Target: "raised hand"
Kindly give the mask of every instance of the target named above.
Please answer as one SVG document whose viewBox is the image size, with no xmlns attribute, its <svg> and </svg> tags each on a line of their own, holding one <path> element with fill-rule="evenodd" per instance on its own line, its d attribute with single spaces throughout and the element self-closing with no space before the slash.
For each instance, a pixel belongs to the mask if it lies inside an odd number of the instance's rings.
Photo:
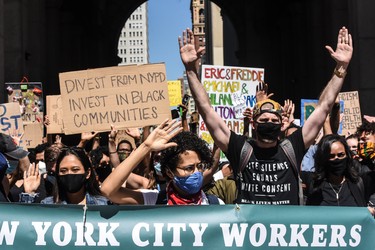
<svg viewBox="0 0 375 250">
<path fill-rule="evenodd" d="M 115 126 L 116 125 L 111 124 L 111 131 L 109 133 L 109 138 L 113 139 L 114 140 L 116 138 L 118 131 Z"/>
<path fill-rule="evenodd" d="M 96 136 L 99 132 L 84 132 L 82 133 L 81 134 L 81 140 L 88 141 L 89 141 Z"/>
<path fill-rule="evenodd" d="M 187 30 L 183 31 L 182 38 L 178 36 L 178 40 L 180 51 L 180 56 L 182 61 L 185 66 L 186 69 L 189 69 L 196 70 L 196 62 L 202 54 L 203 50 L 198 48 L 198 52 L 195 48 L 194 36 L 193 32 L 189 29 L 185 29 Z"/>
<path fill-rule="evenodd" d="M 137 140 L 139 140 L 141 135 L 140 136 L 140 132 L 138 128 L 126 128 L 125 130 L 126 134 L 127 134 L 133 138 Z"/>
<path fill-rule="evenodd" d="M 268 84 L 264 83 L 266 82 L 261 81 L 256 87 L 256 100 L 257 102 L 262 101 L 268 99 L 272 96 L 275 94 L 273 93 L 268 94 Z"/>
<path fill-rule="evenodd" d="M 24 170 L 24 177 L 23 175 L 24 183 L 23 182 L 25 193 L 35 193 L 39 186 L 40 186 L 41 176 L 39 172 L 39 166 L 34 164 L 33 162 L 25 172 Z"/>
<path fill-rule="evenodd" d="M 348 28 L 342 27 L 339 32 L 338 37 L 336 50 L 335 51 L 328 45 L 324 47 L 328 50 L 328 51 L 333 59 L 341 66 L 343 66 L 346 68 L 350 61 L 352 56 L 353 51 L 353 47 L 352 38 L 347 29 Z"/>
<path fill-rule="evenodd" d="M 282 109 L 283 109 L 282 115 L 282 119 L 283 125 L 281 129 L 281 131 L 285 131 L 294 121 L 294 116 L 295 106 L 293 102 L 290 100 L 288 99 L 284 101 L 284 105 Z"/>
<path fill-rule="evenodd" d="M 13 129 L 11 132 L 11 129 L 8 129 L 8 134 L 13 140 L 16 145 L 19 146 L 22 138 L 24 134 L 24 132 L 20 133 L 20 131 L 16 129 Z"/>
<path fill-rule="evenodd" d="M 153 151 L 160 151 L 173 146 L 177 146 L 178 145 L 174 142 L 170 142 L 168 141 L 183 130 L 181 126 L 181 122 L 176 122 L 178 121 L 174 120 L 170 122 L 168 118 L 166 120 L 153 130 L 152 132 L 143 143 Z"/>
</svg>

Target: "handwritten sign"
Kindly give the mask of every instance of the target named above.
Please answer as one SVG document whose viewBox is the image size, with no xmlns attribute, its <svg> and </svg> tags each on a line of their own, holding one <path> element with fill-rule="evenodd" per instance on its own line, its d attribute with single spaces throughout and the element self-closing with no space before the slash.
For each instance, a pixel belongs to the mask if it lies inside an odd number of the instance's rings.
<svg viewBox="0 0 375 250">
<path fill-rule="evenodd" d="M 24 148 L 35 148 L 37 145 L 42 143 L 43 133 L 43 123 L 39 122 L 36 122 L 32 123 L 24 124 L 24 134 L 20 142 L 20 146 Z"/>
<path fill-rule="evenodd" d="M 47 134 L 64 133 L 63 116 L 62 102 L 61 95 L 49 95 L 51 96 L 46 96 L 46 109 L 47 113 L 50 123 L 47 127 Z"/>
<path fill-rule="evenodd" d="M 339 97 L 340 101 L 343 101 L 344 105 L 344 109 L 342 119 L 342 130 L 341 134 L 347 136 L 348 134 L 352 134 L 356 132 L 357 128 L 358 127 L 362 124 L 361 113 L 359 99 L 359 95 L 358 91 L 353 91 L 349 92 L 343 92 L 339 93 Z"/>
<path fill-rule="evenodd" d="M 170 106 L 177 106 L 180 104 L 181 104 L 182 99 L 181 90 L 181 81 L 177 80 L 175 81 L 168 81 L 168 89 L 170 104 Z"/>
<path fill-rule="evenodd" d="M 42 83 L 38 82 L 27 82 L 23 83 L 5 83 L 7 94 L 7 99 L 9 103 L 14 102 L 19 104 L 21 112 L 21 116 L 24 124 L 27 124 L 37 122 L 42 123 L 44 115 L 44 109 L 43 96 Z"/>
<path fill-rule="evenodd" d="M 300 123 L 301 121 L 301 126 L 303 126 L 305 121 L 306 121 L 313 112 L 317 106 L 318 100 L 314 99 L 301 99 L 301 116 Z"/>
<path fill-rule="evenodd" d="M 59 73 L 60 83 L 60 88 L 63 108 L 64 130 L 64 134 L 72 134 L 93 131 L 97 131 L 101 132 L 110 130 L 110 125 L 115 124 L 117 128 L 136 127 L 140 127 L 158 124 L 170 117 L 170 110 L 168 93 L 168 89 L 164 64 L 150 64 L 146 65 L 136 65 L 102 68 L 63 73 Z"/>
<path fill-rule="evenodd" d="M 20 107 L 18 103 L 2 103 L 4 104 L 0 104 L 0 117 L 1 133 L 7 133 L 9 129 L 12 133 L 16 131 L 20 134 L 24 133 L 23 132 L 23 122 L 21 116 Z"/>
<path fill-rule="evenodd" d="M 318 100 L 314 99 L 301 99 L 301 118 L 300 122 L 302 127 L 306 121 L 309 117 L 314 111 L 318 103 Z M 339 124 L 339 125 L 337 133 L 340 134 L 342 134 L 343 128 L 343 122 L 341 118 Z M 340 117 L 342 117 L 344 110 L 344 102 L 340 101 Z M 323 133 L 322 129 L 320 133 L 323 135 Z"/>
<path fill-rule="evenodd" d="M 227 66 L 206 65 L 202 65 L 202 83 L 208 94 L 211 104 L 215 110 L 223 119 L 229 128 L 239 135 L 243 133 L 244 126 L 241 112 L 244 108 L 244 103 L 246 107 L 254 107 L 256 101 L 255 94 L 258 83 L 264 79 L 264 69 L 258 68 L 231 67 Z M 213 144 L 213 140 L 204 123 L 203 119 L 200 119 L 199 128 L 200 137 L 210 144 Z M 241 102 L 238 98 L 244 99 Z"/>
</svg>

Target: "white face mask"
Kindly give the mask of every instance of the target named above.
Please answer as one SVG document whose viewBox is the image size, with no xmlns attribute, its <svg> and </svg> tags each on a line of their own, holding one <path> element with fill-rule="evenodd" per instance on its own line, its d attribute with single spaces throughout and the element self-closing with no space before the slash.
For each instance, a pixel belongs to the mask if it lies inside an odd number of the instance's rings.
<svg viewBox="0 0 375 250">
<path fill-rule="evenodd" d="M 42 161 L 39 161 L 38 164 L 40 174 L 43 174 L 47 172 L 46 167 L 46 163 Z"/>
</svg>

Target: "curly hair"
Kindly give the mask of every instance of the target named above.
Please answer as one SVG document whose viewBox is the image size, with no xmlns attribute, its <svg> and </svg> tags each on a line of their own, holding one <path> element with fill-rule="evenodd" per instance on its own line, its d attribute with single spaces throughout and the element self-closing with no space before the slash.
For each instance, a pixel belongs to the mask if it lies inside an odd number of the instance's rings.
<svg viewBox="0 0 375 250">
<path fill-rule="evenodd" d="M 168 148 L 162 151 L 160 156 L 161 172 L 165 178 L 170 179 L 166 173 L 167 169 L 171 171 L 175 170 L 181 158 L 181 154 L 187 151 L 194 151 L 198 156 L 202 162 L 212 165 L 212 153 L 207 144 L 204 140 L 200 139 L 197 135 L 191 132 L 185 131 L 172 138 L 169 142 L 176 142 L 178 146 Z"/>
<path fill-rule="evenodd" d="M 375 133 L 375 122 L 369 122 L 366 120 L 364 120 L 362 124 L 363 125 L 360 125 L 357 129 L 356 133 L 360 136 L 363 132 L 368 132 Z"/>
<path fill-rule="evenodd" d="M 56 164 L 56 173 L 57 183 L 59 183 L 59 176 L 60 164 L 65 157 L 69 155 L 73 155 L 77 157 L 82 164 L 86 173 L 90 169 L 91 173 L 89 178 L 85 182 L 85 191 L 92 195 L 101 195 L 99 184 L 95 178 L 95 174 L 90 161 L 84 149 L 76 147 L 70 147 L 68 148 L 63 148 L 57 159 Z M 55 203 L 59 203 L 64 200 L 66 200 L 66 191 L 61 188 L 59 184 L 55 186 L 56 189 L 54 195 L 54 199 Z"/>
<path fill-rule="evenodd" d="M 318 187 L 327 177 L 328 179 L 329 171 L 328 164 L 330 159 L 331 147 L 333 143 L 338 142 L 344 146 L 346 155 L 347 163 L 346 165 L 347 167 L 344 173 L 345 177 L 355 183 L 358 181 L 358 175 L 355 169 L 352 157 L 352 153 L 344 137 L 336 134 L 325 135 L 320 141 L 316 153 L 314 157 L 315 161 L 314 187 Z"/>
</svg>

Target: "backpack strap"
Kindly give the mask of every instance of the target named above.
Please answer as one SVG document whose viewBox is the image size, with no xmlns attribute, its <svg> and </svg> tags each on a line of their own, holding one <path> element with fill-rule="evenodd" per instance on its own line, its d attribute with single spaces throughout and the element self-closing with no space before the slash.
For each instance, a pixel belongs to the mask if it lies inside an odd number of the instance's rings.
<svg viewBox="0 0 375 250">
<path fill-rule="evenodd" d="M 241 173 L 244 169 L 249 160 L 251 155 L 253 152 L 253 148 L 249 142 L 247 141 L 246 140 L 241 150 L 239 166 L 239 173 Z"/>
<path fill-rule="evenodd" d="M 286 155 L 288 159 L 291 163 L 295 174 L 297 176 L 298 182 L 298 187 L 299 203 L 300 205 L 304 205 L 305 202 L 304 201 L 303 189 L 302 184 L 303 184 L 302 180 L 300 176 L 300 168 L 298 167 L 296 158 L 292 143 L 287 139 L 283 139 L 285 140 L 281 141 L 280 146 Z"/>
<path fill-rule="evenodd" d="M 206 194 L 206 196 L 210 205 L 218 205 L 220 204 L 219 201 L 218 197 L 212 194 Z"/>
<path fill-rule="evenodd" d="M 253 152 L 253 148 L 250 143 L 246 140 L 241 150 L 240 156 L 239 167 L 236 173 L 235 172 L 236 180 L 235 178 L 237 188 L 236 189 L 236 196 L 235 194 L 236 200 L 238 200 L 240 196 L 242 177 L 242 172 L 245 168 L 245 167 L 249 160 Z"/>
</svg>

